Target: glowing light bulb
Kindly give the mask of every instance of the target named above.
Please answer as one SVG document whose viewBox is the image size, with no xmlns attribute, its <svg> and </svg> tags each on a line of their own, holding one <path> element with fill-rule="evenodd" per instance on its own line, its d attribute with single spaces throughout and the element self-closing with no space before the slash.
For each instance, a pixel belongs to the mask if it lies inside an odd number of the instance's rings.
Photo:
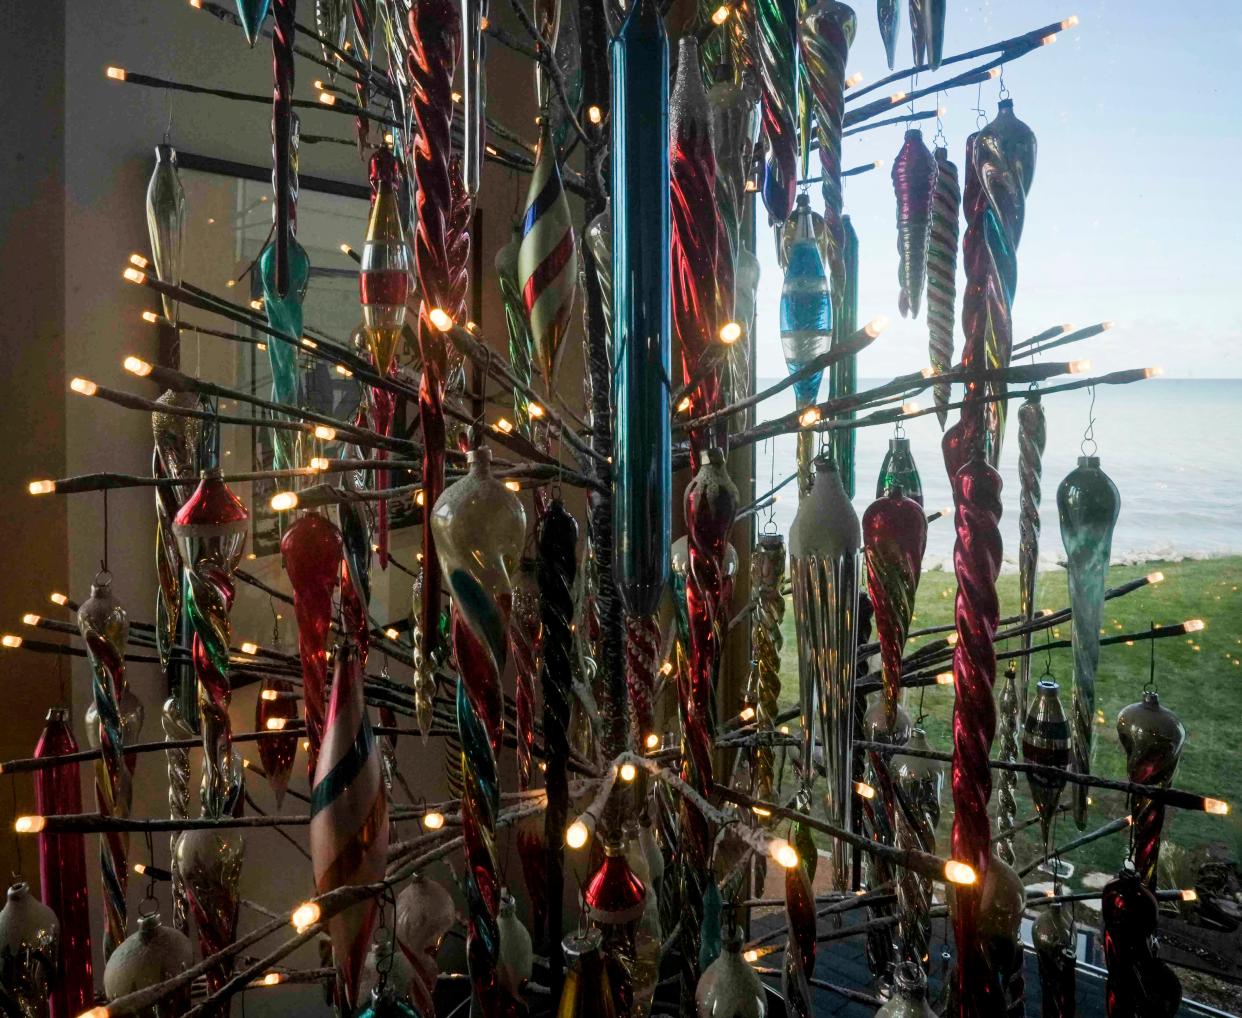
<svg viewBox="0 0 1242 1018">
<path fill-rule="evenodd" d="M 139 253 L 131 253 L 129 257 L 130 264 L 140 269 L 146 270 L 149 265 L 148 259 Z"/>
<path fill-rule="evenodd" d="M 318 349 L 318 344 L 308 337 L 303 336 L 300 340 L 301 345 L 305 348 L 310 349 Z"/>
<path fill-rule="evenodd" d="M 799 424 L 805 428 L 810 427 L 817 423 L 821 420 L 822 415 L 819 409 L 813 406 L 807 408 L 798 418 Z"/>
<path fill-rule="evenodd" d="M 1079 19 L 1077 15 L 1072 15 L 1062 21 L 1061 24 L 1062 29 L 1069 29 L 1075 27 L 1079 24 Z"/>
<path fill-rule="evenodd" d="M 286 724 L 286 719 L 279 717 L 271 717 L 266 720 L 266 729 L 272 731 L 279 731 L 283 730 Z"/>
<path fill-rule="evenodd" d="M 756 713 L 754 708 L 748 705 L 741 710 L 739 714 L 739 719 L 744 722 L 748 722 L 754 718 Z"/>
<path fill-rule="evenodd" d="M 14 824 L 14 832 L 21 834 L 33 834 L 38 833 L 44 830 L 46 826 L 46 818 L 38 815 L 28 815 L 18 817 Z"/>
<path fill-rule="evenodd" d="M 440 331 L 445 332 L 452 328 L 453 324 L 452 318 L 441 308 L 433 308 L 429 313 L 429 319 L 432 325 Z"/>
<path fill-rule="evenodd" d="M 870 337 L 875 338 L 889 326 L 889 319 L 885 316 L 878 316 L 870 321 L 864 326 L 864 330 Z"/>
<path fill-rule="evenodd" d="M 266 689 L 261 691 L 261 699 L 268 702 L 273 702 L 277 700 L 279 696 L 278 690 L 273 689 Z"/>
<path fill-rule="evenodd" d="M 298 933 L 302 933 L 319 920 L 321 912 L 319 905 L 313 902 L 307 902 L 298 906 L 292 913 L 290 919 Z"/>
<path fill-rule="evenodd" d="M 137 269 L 132 267 L 127 267 L 123 272 L 123 278 L 131 283 L 142 284 L 146 282 L 146 275 Z"/>
<path fill-rule="evenodd" d="M 1055 43 L 1057 38 L 1056 34 L 1050 34 L 1052 35 L 1042 36 L 1040 42 L 1041 46 L 1047 46 Z"/>
<path fill-rule="evenodd" d="M 80 1014 L 77 1018 L 110 1018 L 110 1010 L 105 1006 L 96 1006 L 87 1011 Z M 191 6 L 196 6 L 193 2 Z"/>
<path fill-rule="evenodd" d="M 544 416 L 545 412 L 544 408 L 539 403 L 530 403 L 527 408 L 530 416 L 536 418 L 540 418 Z"/>
<path fill-rule="evenodd" d="M 1091 361 L 1086 359 L 1071 361 L 1068 366 L 1068 372 L 1071 374 L 1077 374 L 1084 373 L 1090 370 L 1091 366 Z"/>
<path fill-rule="evenodd" d="M 126 69 L 115 66 L 107 66 L 105 72 L 107 78 L 119 81 L 125 81 L 127 77 Z"/>
<path fill-rule="evenodd" d="M 513 424 L 506 418 L 502 417 L 494 425 L 495 430 L 507 434 L 511 433 L 513 430 Z"/>
<path fill-rule="evenodd" d="M 1203 809 L 1205 813 L 1224 816 L 1229 814 L 1230 810 L 1230 804 L 1223 800 L 1212 798 L 1204 798 L 1203 803 Z"/>
<path fill-rule="evenodd" d="M 453 103 L 459 103 L 462 101 L 462 97 L 461 93 L 455 91 L 451 93 L 451 99 Z"/>
<path fill-rule="evenodd" d="M 769 855 L 777 864 L 786 869 L 792 869 L 799 864 L 799 857 L 795 848 L 787 841 L 783 839 L 773 839 L 768 846 Z"/>
<path fill-rule="evenodd" d="M 946 643 L 948 647 L 956 647 L 959 638 L 957 632 L 952 632 L 946 638 Z"/>
<path fill-rule="evenodd" d="M 257 654 L 259 650 L 258 645 L 252 642 L 245 642 L 241 644 L 241 649 L 244 654 L 253 656 Z M 275 699 L 274 695 L 271 699 Z M 266 695 L 264 698 L 267 699 Z"/>
<path fill-rule="evenodd" d="M 742 336 L 742 326 L 737 321 L 728 321 L 719 329 L 719 337 L 722 343 L 727 345 L 731 345 L 736 342 Z"/>
<path fill-rule="evenodd" d="M 660 737 L 655 733 L 649 733 L 644 740 L 645 747 L 649 750 L 655 750 L 659 748 L 660 742 Z"/>
<path fill-rule="evenodd" d="M 917 415 L 922 411 L 918 403 L 914 401 L 909 401 L 904 403 L 903 403 L 901 408 L 904 415 L 909 416 Z"/>
<path fill-rule="evenodd" d="M 146 874 L 147 868 L 145 864 L 138 862 L 133 865 L 132 869 L 136 874 L 141 876 Z"/>
<path fill-rule="evenodd" d="M 854 786 L 856 793 L 862 798 L 868 800 L 874 799 L 876 795 L 876 791 L 874 787 L 862 781 L 857 781 Z"/>
<path fill-rule="evenodd" d="M 330 93 L 326 92 L 320 92 L 318 95 L 318 101 L 322 104 L 328 106 L 334 106 L 336 103 L 336 97 Z"/>
<path fill-rule="evenodd" d="M 862 72 L 855 72 L 846 79 L 843 86 L 847 89 L 853 88 L 860 84 L 864 80 L 864 76 Z"/>
<path fill-rule="evenodd" d="M 667 676 L 671 674 L 673 670 L 673 665 L 671 661 L 664 661 L 660 668 L 660 673 L 665 676 Z"/>
<path fill-rule="evenodd" d="M 70 387 L 73 391 L 86 396 L 94 396 L 99 386 L 91 380 L 79 377 L 76 377 L 71 380 Z"/>
<path fill-rule="evenodd" d="M 31 495 L 40 495 L 52 493 L 56 490 L 54 480 L 44 480 L 31 481 L 28 486 L 28 490 Z"/>
<path fill-rule="evenodd" d="M 772 816 L 772 811 L 766 808 L 757 805 L 752 807 L 752 812 L 757 816 L 766 818 Z"/>
<path fill-rule="evenodd" d="M 444 827 L 445 821 L 443 814 L 437 811 L 430 811 L 423 816 L 422 821 L 424 827 L 429 830 L 438 830 Z"/>
<path fill-rule="evenodd" d="M 950 686 L 954 684 L 954 676 L 952 671 L 946 671 L 937 674 L 935 678 L 936 684 L 942 686 Z"/>
<path fill-rule="evenodd" d="M 637 777 L 637 769 L 635 765 L 629 761 L 621 765 L 618 773 L 620 780 L 626 783 L 630 783 Z"/>
<path fill-rule="evenodd" d="M 51 602 L 60 606 L 65 606 L 68 602 L 68 596 L 59 592 L 53 592 L 48 596 Z"/>
<path fill-rule="evenodd" d="M 721 5 L 715 9 L 711 16 L 713 24 L 720 26 L 728 19 L 731 13 L 731 8 L 727 5 Z"/>
<path fill-rule="evenodd" d="M 142 312 L 141 315 L 142 320 L 150 324 L 157 324 L 160 320 L 160 316 L 151 311 L 147 310 Z"/>
<path fill-rule="evenodd" d="M 587 111 L 588 120 L 593 124 L 599 124 L 602 120 L 602 109 L 597 105 L 590 105 Z"/>
<path fill-rule="evenodd" d="M 279 492 L 272 497 L 269 503 L 270 508 L 274 511 L 278 512 L 291 510 L 297 507 L 299 500 L 297 493 L 293 492 Z"/>
<path fill-rule="evenodd" d="M 1198 900 L 1197 892 L 1193 889 L 1185 889 L 1180 892 L 1181 900 L 1187 902 L 1193 902 Z"/>
<path fill-rule="evenodd" d="M 693 404 L 690 396 L 685 396 L 678 404 L 676 408 L 677 412 L 683 413 L 689 410 Z"/>
<path fill-rule="evenodd" d="M 1164 374 L 1164 369 L 1160 366 L 1153 366 L 1145 369 L 1144 372 L 1146 378 L 1158 377 Z"/>
<path fill-rule="evenodd" d="M 335 370 L 337 374 L 345 378 L 352 377 L 353 373 L 343 365 L 337 364 L 339 365 L 335 365 Z"/>
<path fill-rule="evenodd" d="M 25 613 L 22 618 L 23 623 L 30 626 L 38 626 L 41 620 L 41 616 L 33 613 Z"/>
<path fill-rule="evenodd" d="M 422 506 L 425 504 L 425 492 L 421 489 L 415 492 L 414 500 L 417 505 Z"/>
<path fill-rule="evenodd" d="M 897 92 L 889 97 L 890 104 L 894 105 L 901 102 L 907 97 L 907 93 L 903 92 Z"/>
<path fill-rule="evenodd" d="M 952 883 L 962 885 L 973 885 L 977 880 L 977 874 L 973 867 L 968 864 L 953 860 L 945 862 L 944 871 L 945 879 Z"/>
<path fill-rule="evenodd" d="M 337 432 L 334 428 L 322 425 L 316 425 L 313 432 L 315 438 L 324 441 L 331 441 L 335 440 Z"/>
<path fill-rule="evenodd" d="M 579 849 L 585 846 L 590 836 L 590 831 L 586 824 L 581 819 L 577 819 L 567 828 L 565 838 L 566 845 L 572 849 Z"/>
<path fill-rule="evenodd" d="M 263 309 L 263 301 L 260 297 L 250 300 L 249 305 L 252 310 L 259 311 Z"/>
<path fill-rule="evenodd" d="M 1205 627 L 1205 622 L 1201 619 L 1193 619 L 1185 622 L 1183 627 L 1185 632 L 1195 632 L 1202 631 Z"/>
</svg>

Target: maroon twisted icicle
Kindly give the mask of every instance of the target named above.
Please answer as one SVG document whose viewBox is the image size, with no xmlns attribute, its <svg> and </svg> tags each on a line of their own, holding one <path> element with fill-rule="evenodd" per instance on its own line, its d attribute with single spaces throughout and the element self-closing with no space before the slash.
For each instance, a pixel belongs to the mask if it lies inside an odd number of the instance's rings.
<svg viewBox="0 0 1242 1018">
<path fill-rule="evenodd" d="M 958 256 L 961 192 L 956 165 L 949 160 L 946 148 L 936 148 L 935 155 L 937 173 L 932 201 L 930 233 L 927 260 L 927 320 L 929 336 L 929 362 L 937 373 L 946 372 L 952 366 L 956 309 L 956 277 Z M 951 385 L 941 384 L 933 387 L 933 396 L 942 428 L 947 424 L 947 408 L 951 394 Z"/>
<path fill-rule="evenodd" d="M 989 966 L 976 930 L 979 899 L 990 855 L 990 829 L 987 809 L 992 787 L 989 756 L 996 729 L 996 713 L 993 697 L 996 668 L 994 638 L 1000 615 L 996 587 L 1003 550 L 998 524 L 1002 513 L 1000 476 L 978 451 L 953 474 L 956 539 L 953 562 L 958 585 L 955 606 L 957 641 L 953 657 L 955 693 L 951 781 L 955 812 L 952 834 L 952 858 L 973 866 L 978 878 L 971 887 L 957 887 L 957 907 L 954 923 L 958 968 L 958 992 L 963 1018 L 1002 1014 L 1004 996 L 998 973 Z M 944 441 L 946 465 L 962 450 L 956 440 L 968 422 L 967 407 L 961 422 L 948 432 Z"/>
<path fill-rule="evenodd" d="M 365 112 L 369 102 L 369 73 L 373 63 L 371 48 L 373 28 L 371 13 L 365 0 L 352 0 L 350 10 L 358 52 L 366 66 L 366 71 L 360 75 L 360 80 L 355 87 L 358 106 Z M 369 121 L 364 112 L 355 118 L 355 130 L 359 153 L 365 157 L 369 139 Z"/>
<path fill-rule="evenodd" d="M 510 629 L 509 633 L 510 651 L 514 664 L 515 729 L 518 788 L 523 792 L 530 787 L 534 738 L 535 685 L 539 674 L 542 642 L 542 626 L 540 614 L 540 600 L 534 559 L 524 558 L 513 586 Z"/>
<path fill-rule="evenodd" d="M 937 175 L 937 163 L 923 141 L 921 130 L 914 128 L 906 131 L 903 145 L 893 164 L 891 176 L 896 196 L 899 264 L 899 309 L 903 317 L 918 315 L 926 273 L 927 255 L 930 233 L 932 202 Z"/>
<path fill-rule="evenodd" d="M 274 0 L 272 7 L 274 21 L 273 40 L 273 76 L 274 80 L 272 126 L 274 148 L 275 224 L 274 237 L 276 290 L 281 298 L 288 296 L 291 285 L 289 254 L 291 244 L 293 214 L 290 181 L 292 102 L 295 76 L 293 46 L 294 41 L 296 0 Z"/>
<path fill-rule="evenodd" d="M 451 315 L 455 313 L 452 212 L 453 206 L 451 154 L 452 85 L 459 44 L 458 10 L 452 0 L 416 0 L 409 13 L 410 43 L 407 62 L 415 124 L 412 164 L 417 193 L 413 254 L 422 301 L 419 308 L 418 339 L 423 368 L 419 391 L 419 409 L 424 445 L 423 476 L 423 504 L 429 511 L 443 490 L 446 435 L 443 410 L 443 396 L 447 362 L 445 338 L 431 322 L 429 313 L 438 307 Z M 437 648 L 442 579 L 430 526 L 423 526 L 423 589 L 418 623 L 422 669 L 434 671 L 433 654 Z"/>
</svg>

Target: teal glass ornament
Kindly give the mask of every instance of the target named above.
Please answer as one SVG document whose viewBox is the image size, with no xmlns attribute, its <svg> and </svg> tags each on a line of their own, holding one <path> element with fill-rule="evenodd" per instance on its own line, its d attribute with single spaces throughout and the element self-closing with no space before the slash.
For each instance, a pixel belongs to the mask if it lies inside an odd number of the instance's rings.
<svg viewBox="0 0 1242 1018">
<path fill-rule="evenodd" d="M 239 19 L 248 44 L 253 47 L 259 36 L 260 31 L 269 11 L 271 0 L 236 0 Z"/>
<path fill-rule="evenodd" d="M 920 505 L 924 504 L 920 475 L 913 458 L 909 439 L 903 436 L 890 438 L 888 451 L 882 463 L 876 489 L 876 498 L 881 498 L 894 489 L 899 489 L 904 496 L 915 501 Z"/>
<path fill-rule="evenodd" d="M 393 986 L 383 985 L 372 990 L 371 998 L 365 1006 L 357 1012 L 357 1018 L 421 1018 L 420 1012 L 407 1001 L 399 996 Z"/>
<path fill-rule="evenodd" d="M 308 285 L 310 269 L 309 257 L 294 236 L 289 247 L 290 288 L 286 297 L 281 298 L 276 287 L 276 261 L 274 244 L 269 244 L 262 253 L 259 264 L 260 277 L 264 298 L 264 310 L 270 327 L 296 341 L 302 337 L 303 317 L 302 305 Z M 272 401 L 293 405 L 299 404 L 299 384 L 296 347 L 293 342 L 268 337 L 267 345 L 272 377 Z M 297 441 L 294 432 L 274 431 L 275 467 L 280 470 L 297 466 Z"/>
<path fill-rule="evenodd" d="M 832 340 L 832 308 L 831 291 L 814 229 L 808 194 L 802 193 L 797 196 L 794 239 L 789 251 L 780 303 L 780 323 L 782 346 L 788 370 L 793 373 L 829 351 Z M 816 402 L 823 374 L 820 369 L 794 383 L 793 388 L 797 406 L 802 407 Z"/>
<path fill-rule="evenodd" d="M 614 463 L 614 572 L 629 614 L 654 614 L 668 578 L 672 518 L 671 507 L 672 481 L 668 379 L 671 375 L 670 194 L 668 94 L 669 61 L 667 37 L 657 0 L 636 0 L 610 46 L 612 69 L 612 146 L 611 175 L 613 256 L 613 348 L 615 352 L 616 407 Z"/>
<path fill-rule="evenodd" d="M 1071 721 L 1073 769 L 1080 774 L 1090 774 L 1096 706 L 1096 680 L 1100 643 L 1100 624 L 1114 528 L 1119 514 L 1120 496 L 1115 484 L 1101 469 L 1098 456 L 1079 456 L 1078 465 L 1061 483 L 1057 491 L 1057 504 L 1062 538 L 1067 557 L 1067 575 L 1072 618 L 1072 643 L 1074 664 Z M 1088 786 L 1077 785 L 1074 794 L 1074 818 L 1079 830 L 1086 828 Z"/>
<path fill-rule="evenodd" d="M 703 923 L 699 954 L 699 965 L 701 970 L 705 970 L 719 957 L 723 947 L 723 902 L 718 884 L 714 879 L 709 879 L 703 894 Z"/>
</svg>

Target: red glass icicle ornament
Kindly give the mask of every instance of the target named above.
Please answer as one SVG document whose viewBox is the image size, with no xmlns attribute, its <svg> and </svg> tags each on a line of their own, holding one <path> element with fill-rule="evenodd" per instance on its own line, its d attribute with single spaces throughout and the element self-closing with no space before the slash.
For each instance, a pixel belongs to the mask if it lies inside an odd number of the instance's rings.
<svg viewBox="0 0 1242 1018">
<path fill-rule="evenodd" d="M 1109 1018 L 1173 1018 L 1180 1008 L 1182 990 L 1177 974 L 1156 955 L 1157 901 L 1153 893 L 1145 887 L 1135 871 L 1127 867 L 1104 888 L 1102 900 L 1104 954 L 1108 971 L 1106 983 L 1106 1011 Z"/>
<path fill-rule="evenodd" d="M 74 1018 L 90 1008 L 94 996 L 89 905 L 86 877 L 85 836 L 81 834 L 61 834 L 39 833 L 38 838 L 39 873 L 43 901 L 56 915 L 60 924 L 61 969 L 50 994 L 50 1018 Z M 39 816 L 81 814 L 82 804 L 79 764 L 72 762 L 36 770 L 34 781 L 36 810 Z M 45 728 L 33 752 L 36 759 L 75 754 L 79 748 L 69 724 L 68 708 L 53 708 L 47 715 Z"/>
<path fill-rule="evenodd" d="M 304 710 L 309 747 L 308 772 L 313 777 L 324 728 L 327 664 L 326 643 L 332 618 L 333 596 L 340 572 L 343 555 L 342 537 L 337 527 L 325 517 L 316 513 L 308 513 L 294 522 L 280 542 L 283 564 L 293 589 L 298 626 L 299 654 L 302 669 Z"/>
<path fill-rule="evenodd" d="M 269 734 L 258 741 L 258 751 L 261 763 L 279 808 L 286 792 L 298 745 L 298 735 L 292 732 L 286 736 L 278 734 L 297 718 L 297 700 L 293 685 L 288 679 L 268 678 L 263 681 L 255 707 L 255 730 Z"/>
<path fill-rule="evenodd" d="M 926 274 L 933 194 L 937 176 L 937 163 L 924 142 L 921 130 L 912 128 L 906 132 L 904 142 L 893 164 L 891 173 L 897 205 L 897 215 L 900 293 L 899 308 L 903 316 L 918 317 Z"/>
</svg>

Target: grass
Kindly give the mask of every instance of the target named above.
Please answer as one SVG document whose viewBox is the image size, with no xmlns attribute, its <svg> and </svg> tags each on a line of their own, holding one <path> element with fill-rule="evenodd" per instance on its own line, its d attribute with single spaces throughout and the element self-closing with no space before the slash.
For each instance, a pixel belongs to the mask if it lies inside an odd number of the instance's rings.
<svg viewBox="0 0 1242 1018">
<path fill-rule="evenodd" d="M 1151 626 L 1200 618 L 1206 628 L 1193 636 L 1156 641 L 1156 679 L 1162 703 L 1177 713 L 1190 734 L 1175 779 L 1176 786 L 1227 799 L 1236 809 L 1227 818 L 1170 809 L 1165 826 L 1165 838 L 1184 849 L 1221 844 L 1235 861 L 1242 851 L 1242 727 L 1242 558 L 1112 567 L 1107 581 L 1110 587 L 1159 569 L 1166 579 L 1105 604 L 1102 627 L 1109 633 L 1138 632 Z M 1149 642 L 1102 647 L 1097 683 L 1097 704 L 1106 721 L 1097 727 L 1094 772 L 1105 776 L 1126 778 L 1125 758 L 1116 736 L 1116 716 L 1124 706 L 1140 698 L 1149 670 Z M 952 622 L 955 583 L 952 574 L 936 571 L 923 575 L 912 629 Z M 931 686 L 924 693 L 925 727 L 934 747 L 947 751 L 951 748 L 952 687 Z M 1122 863 L 1126 848 L 1123 834 L 1091 844 L 1070 857 L 1077 867 L 1074 884 L 1091 871 L 1113 874 Z M 796 704 L 798 684 L 794 624 L 791 610 L 786 612 L 782 661 L 782 705 Z M 1064 572 L 1041 573 L 1036 603 L 1056 610 L 1069 603 Z M 1088 830 L 1129 811 L 1123 796 L 1118 793 L 1095 793 Z M 1068 714 L 1072 679 L 1071 651 L 1051 651 L 1051 672 L 1061 685 L 1062 699 Z M 1017 577 L 1010 575 L 998 581 L 1002 616 L 1017 613 Z M 1040 853 L 1038 827 L 1019 835 L 1016 846 L 1019 863 Z M 942 852 L 946 849 L 952 814 L 951 798 L 946 780 L 939 832 Z M 1034 815 L 1024 778 L 1019 778 L 1019 819 Z M 1077 834 L 1071 820 L 1063 817 L 1057 824 L 1055 839 L 1065 843 Z M 1040 652 L 1032 664 L 1032 684 L 1043 671 L 1046 655 Z M 907 706 L 913 717 L 918 709 L 918 692 L 910 691 Z M 1053 630 L 1053 637 L 1069 639 L 1068 625 Z"/>
</svg>

